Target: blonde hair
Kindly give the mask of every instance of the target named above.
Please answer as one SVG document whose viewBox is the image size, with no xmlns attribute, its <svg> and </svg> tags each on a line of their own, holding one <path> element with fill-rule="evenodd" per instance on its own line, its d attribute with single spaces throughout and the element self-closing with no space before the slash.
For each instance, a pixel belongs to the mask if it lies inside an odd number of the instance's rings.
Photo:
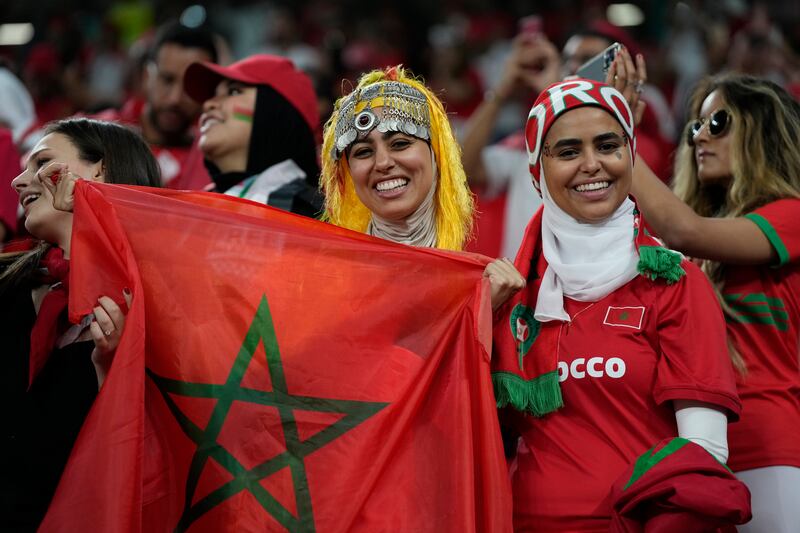
<svg viewBox="0 0 800 533">
<path fill-rule="evenodd" d="M 431 136 L 430 145 L 433 152 L 438 170 L 438 182 L 434 197 L 436 233 L 436 247 L 442 249 L 461 250 L 471 233 L 474 199 L 468 187 L 461 160 L 461 150 L 453 134 L 442 103 L 425 85 L 400 66 L 380 70 L 375 70 L 362 75 L 355 90 L 383 81 L 395 81 L 407 84 L 425 94 L 430 112 L 431 124 Z M 336 101 L 332 115 L 324 126 L 320 186 L 325 196 L 325 206 L 322 219 L 337 225 L 360 232 L 365 232 L 372 214 L 357 196 L 345 154 L 336 161 L 332 156 L 335 140 L 336 125 L 340 115 L 340 108 L 345 96 Z"/>
<path fill-rule="evenodd" d="M 677 196 L 701 216 L 733 218 L 743 215 L 770 202 L 783 198 L 800 198 L 800 105 L 781 87 L 767 80 L 738 75 L 726 75 L 705 80 L 696 88 L 690 103 L 691 117 L 698 117 L 703 101 L 716 90 L 731 118 L 730 131 L 726 134 L 731 136 L 731 180 L 727 190 L 712 186 L 705 186 L 699 181 L 693 147 L 684 142 L 680 147 L 676 158 L 673 188 Z M 711 281 L 726 315 L 734 317 L 734 313 L 721 296 L 724 286 L 724 263 L 702 259 L 701 267 Z M 741 370 L 744 366 L 740 354 L 731 352 L 735 366 Z"/>
</svg>

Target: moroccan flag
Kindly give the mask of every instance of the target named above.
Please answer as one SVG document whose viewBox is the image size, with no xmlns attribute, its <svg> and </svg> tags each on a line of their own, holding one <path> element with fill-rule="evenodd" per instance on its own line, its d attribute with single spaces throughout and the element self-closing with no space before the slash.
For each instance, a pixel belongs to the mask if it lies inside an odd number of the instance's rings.
<svg viewBox="0 0 800 533">
<path fill-rule="evenodd" d="M 641 306 L 625 307 L 608 306 L 603 324 L 612 326 L 625 327 L 633 329 L 641 329 L 645 312 L 645 308 Z"/>
<path fill-rule="evenodd" d="M 511 502 L 488 365 L 491 319 L 487 285 L 482 279 L 483 257 L 397 245 L 248 202 L 218 195 L 79 182 L 77 187 L 71 257 L 70 315 L 73 320 L 89 313 L 102 293 L 120 299 L 123 287 L 131 288 L 133 299 L 113 365 L 79 436 L 41 531 L 165 532 L 284 531 L 476 531 L 511 531 Z"/>
</svg>

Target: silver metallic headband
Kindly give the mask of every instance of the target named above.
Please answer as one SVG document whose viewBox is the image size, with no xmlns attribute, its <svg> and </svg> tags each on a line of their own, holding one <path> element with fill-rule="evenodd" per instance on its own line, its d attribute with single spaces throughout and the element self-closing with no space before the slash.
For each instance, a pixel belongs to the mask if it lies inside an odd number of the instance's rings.
<svg viewBox="0 0 800 533">
<path fill-rule="evenodd" d="M 334 160 L 338 160 L 348 147 L 358 139 L 363 139 L 375 128 L 382 133 L 390 131 L 399 132 L 425 140 L 430 140 L 431 121 L 427 99 L 421 91 L 409 85 L 394 81 L 382 81 L 355 90 L 343 100 L 338 111 L 339 116 L 335 131 L 335 143 L 331 154 Z M 372 109 L 382 107 L 382 117 L 378 116 Z"/>
</svg>

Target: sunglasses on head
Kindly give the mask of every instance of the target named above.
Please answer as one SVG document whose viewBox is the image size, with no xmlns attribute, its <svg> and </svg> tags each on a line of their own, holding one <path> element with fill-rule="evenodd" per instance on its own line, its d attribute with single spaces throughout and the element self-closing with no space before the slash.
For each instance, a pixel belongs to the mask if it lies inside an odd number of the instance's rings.
<svg viewBox="0 0 800 533">
<path fill-rule="evenodd" d="M 720 109 L 711 114 L 708 118 L 701 118 L 692 122 L 687 132 L 687 142 L 689 146 L 695 146 L 694 138 L 699 134 L 703 126 L 708 122 L 708 132 L 711 137 L 720 137 L 726 133 L 732 118 L 728 111 L 724 109 Z"/>
</svg>

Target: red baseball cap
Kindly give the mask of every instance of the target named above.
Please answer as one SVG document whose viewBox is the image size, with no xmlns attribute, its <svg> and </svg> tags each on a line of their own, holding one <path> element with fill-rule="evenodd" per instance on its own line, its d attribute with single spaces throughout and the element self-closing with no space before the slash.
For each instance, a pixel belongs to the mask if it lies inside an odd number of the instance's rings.
<svg viewBox="0 0 800 533">
<path fill-rule="evenodd" d="M 296 68 L 292 62 L 284 57 L 262 54 L 256 54 L 227 66 L 223 66 L 209 62 L 195 62 L 188 67 L 184 76 L 184 90 L 194 100 L 201 103 L 213 97 L 220 81 L 224 79 L 234 80 L 249 85 L 265 85 L 271 87 L 284 97 L 301 115 L 313 131 L 317 131 L 319 124 L 319 116 L 317 98 L 310 79 L 306 74 Z"/>
</svg>

